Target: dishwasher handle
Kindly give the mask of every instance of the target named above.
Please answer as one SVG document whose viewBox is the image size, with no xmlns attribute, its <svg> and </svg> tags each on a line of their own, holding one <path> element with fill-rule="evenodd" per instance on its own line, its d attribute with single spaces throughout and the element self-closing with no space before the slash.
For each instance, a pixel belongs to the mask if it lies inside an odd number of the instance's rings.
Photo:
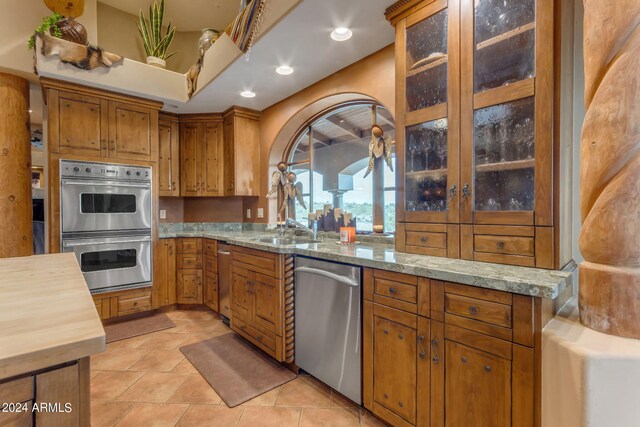
<svg viewBox="0 0 640 427">
<path fill-rule="evenodd" d="M 345 277 L 326 271 L 314 268 L 306 267 L 298 267 L 294 269 L 294 272 L 298 272 L 318 275 L 326 277 L 342 284 L 355 287 L 359 286 L 358 282 L 350 278 Z"/>
</svg>

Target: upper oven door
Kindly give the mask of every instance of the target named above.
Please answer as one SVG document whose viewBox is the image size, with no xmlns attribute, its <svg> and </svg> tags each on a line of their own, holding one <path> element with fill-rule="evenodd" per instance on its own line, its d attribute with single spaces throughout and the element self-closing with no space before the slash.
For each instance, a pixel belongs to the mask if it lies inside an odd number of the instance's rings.
<svg viewBox="0 0 640 427">
<path fill-rule="evenodd" d="M 151 229 L 151 185 L 146 183 L 122 183 L 110 181 L 92 181 L 65 179 L 61 180 L 61 233 L 100 231 L 131 230 Z"/>
<path fill-rule="evenodd" d="M 151 267 L 152 253 L 151 236 L 144 236 L 62 239 L 62 251 L 75 253 L 87 284 L 92 292 L 144 286 L 148 286 L 152 278 Z"/>
</svg>

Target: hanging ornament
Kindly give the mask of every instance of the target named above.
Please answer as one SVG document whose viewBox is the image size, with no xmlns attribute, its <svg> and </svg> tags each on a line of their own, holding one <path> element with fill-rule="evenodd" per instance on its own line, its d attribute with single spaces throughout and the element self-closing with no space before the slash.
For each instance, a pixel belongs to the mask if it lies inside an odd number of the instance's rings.
<svg viewBox="0 0 640 427">
<path fill-rule="evenodd" d="M 384 132 L 382 128 L 375 123 L 372 128 L 372 139 L 369 145 L 369 162 L 367 170 L 364 177 L 368 176 L 373 170 L 375 166 L 375 159 L 383 157 L 390 170 L 393 171 L 392 160 L 392 144 L 394 143 L 388 135 L 384 135 Z"/>
<path fill-rule="evenodd" d="M 303 187 L 302 183 L 296 181 L 297 177 L 295 173 L 289 172 L 286 177 L 286 180 L 284 186 L 284 196 L 279 213 L 280 214 L 285 211 L 290 200 L 294 203 L 296 199 L 304 209 L 307 209 L 306 205 L 303 198 Z"/>
</svg>

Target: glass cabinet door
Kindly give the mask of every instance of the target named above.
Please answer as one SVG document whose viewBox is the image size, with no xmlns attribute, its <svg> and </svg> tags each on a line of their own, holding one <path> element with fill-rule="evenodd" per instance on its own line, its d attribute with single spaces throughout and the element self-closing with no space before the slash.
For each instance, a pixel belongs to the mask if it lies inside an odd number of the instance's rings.
<svg viewBox="0 0 640 427">
<path fill-rule="evenodd" d="M 451 34 L 458 28 L 458 14 L 451 9 L 458 10 L 457 0 L 433 2 L 406 18 L 399 45 L 404 47 L 404 58 L 399 65 L 404 76 L 403 90 L 405 95 L 400 113 L 404 121 L 404 135 L 397 135 L 404 161 L 399 170 L 404 176 L 404 189 L 398 192 L 404 220 L 411 222 L 434 222 L 438 223 L 457 222 L 458 205 L 452 201 L 457 197 L 455 189 L 450 193 L 451 187 L 457 188 L 459 141 L 457 130 L 450 130 L 449 122 L 457 117 L 456 110 L 450 111 L 457 103 L 458 78 L 459 60 L 457 53 L 457 35 L 452 38 Z"/>
<path fill-rule="evenodd" d="M 538 98 L 537 58 L 539 54 L 537 36 L 537 4 L 547 0 L 464 0 L 463 8 L 473 8 L 473 13 L 463 13 L 462 30 L 462 136 L 463 153 L 461 180 L 464 192 L 461 202 L 463 223 L 533 225 L 536 206 L 536 187 L 539 182 L 537 154 L 551 146 L 550 135 L 540 131 L 541 127 L 537 122 L 538 114 L 545 100 Z M 551 113 L 548 113 L 546 126 L 551 129 Z M 552 49 L 547 55 L 553 56 Z M 551 111 L 550 103 L 546 108 Z"/>
</svg>

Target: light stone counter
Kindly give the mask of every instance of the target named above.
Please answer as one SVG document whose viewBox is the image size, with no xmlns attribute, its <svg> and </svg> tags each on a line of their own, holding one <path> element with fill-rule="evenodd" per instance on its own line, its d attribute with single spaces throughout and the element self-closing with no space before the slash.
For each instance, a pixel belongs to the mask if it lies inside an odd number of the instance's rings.
<svg viewBox="0 0 640 427">
<path fill-rule="evenodd" d="M 415 275 L 432 279 L 465 284 L 485 288 L 493 289 L 531 296 L 555 299 L 571 284 L 572 272 L 512 266 L 396 252 L 391 244 L 363 242 L 354 246 L 340 246 L 333 240 L 326 239 L 320 243 L 309 243 L 294 245 L 275 245 L 256 241 L 261 237 L 275 235 L 266 230 L 245 231 L 232 227 L 226 228 L 222 227 L 218 230 L 213 229 L 202 231 L 185 231 L 166 229 L 160 231 L 160 238 L 193 237 L 201 237 L 225 241 L 230 244 L 276 253 L 300 255 L 368 267 Z"/>
</svg>

